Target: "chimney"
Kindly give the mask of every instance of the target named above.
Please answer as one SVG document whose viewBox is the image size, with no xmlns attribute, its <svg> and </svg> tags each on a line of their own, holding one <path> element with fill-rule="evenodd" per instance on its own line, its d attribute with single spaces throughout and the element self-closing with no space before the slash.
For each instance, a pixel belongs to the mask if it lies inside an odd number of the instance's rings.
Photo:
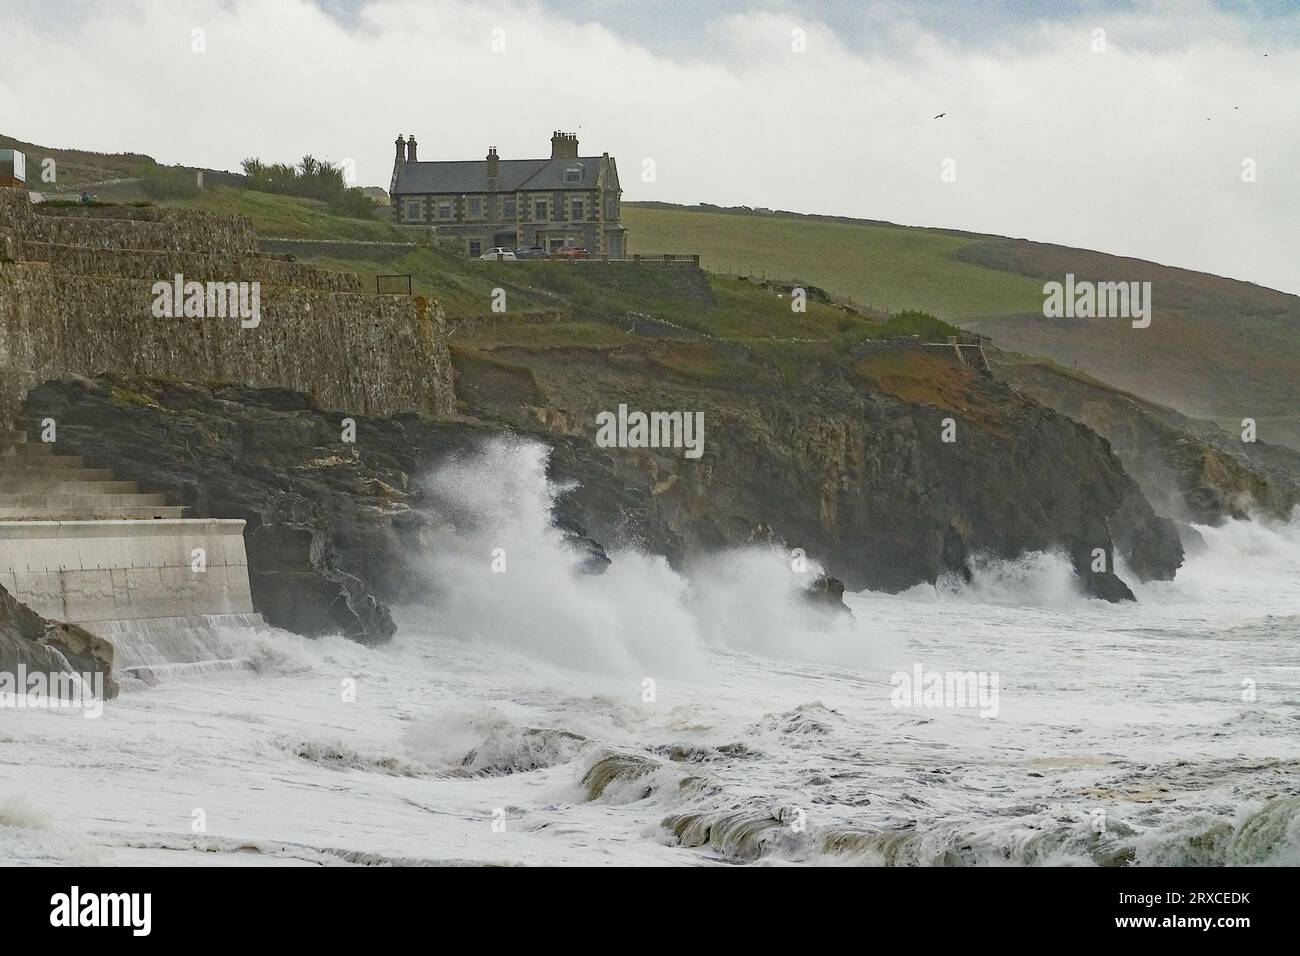
<svg viewBox="0 0 1300 956">
<path fill-rule="evenodd" d="M 578 158 L 578 142 L 576 134 L 568 134 L 558 131 L 554 131 L 551 139 L 552 149 L 552 159 L 565 158 Z"/>
<path fill-rule="evenodd" d="M 487 176 L 490 181 L 499 178 L 499 158 L 495 146 L 490 148 L 486 158 L 487 168 Z"/>
<path fill-rule="evenodd" d="M 416 140 L 413 134 L 408 137 L 407 148 L 407 162 L 417 162 L 417 145 Z"/>
<path fill-rule="evenodd" d="M 396 151 L 395 158 L 395 163 L 400 163 L 404 162 L 406 158 L 405 147 L 405 141 L 402 135 L 400 133 L 395 142 Z"/>
</svg>

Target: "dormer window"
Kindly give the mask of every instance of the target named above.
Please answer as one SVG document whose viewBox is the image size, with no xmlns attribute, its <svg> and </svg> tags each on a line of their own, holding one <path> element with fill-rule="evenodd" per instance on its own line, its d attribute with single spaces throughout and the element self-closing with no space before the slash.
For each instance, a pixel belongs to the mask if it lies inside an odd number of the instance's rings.
<svg viewBox="0 0 1300 956">
<path fill-rule="evenodd" d="M 574 185 L 581 184 L 583 171 L 580 165 L 566 167 L 564 174 L 564 181 L 566 185 Z"/>
</svg>

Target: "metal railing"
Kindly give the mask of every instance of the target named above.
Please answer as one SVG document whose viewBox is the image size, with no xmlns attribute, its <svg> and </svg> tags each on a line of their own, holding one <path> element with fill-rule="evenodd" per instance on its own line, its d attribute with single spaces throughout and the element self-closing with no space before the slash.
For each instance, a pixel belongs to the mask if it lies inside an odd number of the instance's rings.
<svg viewBox="0 0 1300 956">
<path fill-rule="evenodd" d="M 386 275 L 376 275 L 376 294 L 412 295 L 412 291 L 411 274 L 388 274 Z M 381 288 L 381 280 L 405 280 L 405 291 L 393 291 L 385 293 Z M 400 286 L 400 282 L 395 284 Z"/>
</svg>

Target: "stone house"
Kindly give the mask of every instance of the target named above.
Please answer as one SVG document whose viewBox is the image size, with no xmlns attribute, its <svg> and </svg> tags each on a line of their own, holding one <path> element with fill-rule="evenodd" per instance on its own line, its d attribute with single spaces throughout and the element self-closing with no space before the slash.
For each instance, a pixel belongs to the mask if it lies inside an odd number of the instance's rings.
<svg viewBox="0 0 1300 956">
<path fill-rule="evenodd" d="M 397 137 L 394 168 L 389 191 L 394 225 L 430 229 L 437 238 L 461 241 L 467 256 L 476 257 L 494 247 L 540 246 L 549 253 L 567 245 L 585 246 L 593 257 L 626 258 L 626 232 L 621 223 L 621 192 L 615 160 L 607 152 L 599 156 L 579 156 L 577 136 L 556 131 L 552 136 L 549 159 L 500 159 L 494 146 L 482 161 L 418 161 L 416 137 Z"/>
</svg>

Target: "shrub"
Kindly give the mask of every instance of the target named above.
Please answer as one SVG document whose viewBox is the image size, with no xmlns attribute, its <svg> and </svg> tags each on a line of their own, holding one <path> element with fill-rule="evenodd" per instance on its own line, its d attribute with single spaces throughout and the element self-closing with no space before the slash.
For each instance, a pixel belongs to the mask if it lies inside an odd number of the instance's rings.
<svg viewBox="0 0 1300 956">
<path fill-rule="evenodd" d="M 171 167 L 159 166 L 141 172 L 141 187 L 145 194 L 153 199 L 172 199 L 191 198 L 199 194 L 196 171 L 180 167 Z"/>
<path fill-rule="evenodd" d="M 323 201 L 332 214 L 352 218 L 375 219 L 376 203 L 364 194 L 361 189 L 347 186 L 342 167 L 308 154 L 295 166 L 282 163 L 266 164 L 256 157 L 246 158 L 241 165 L 250 187 L 256 190 Z"/>
<path fill-rule="evenodd" d="M 907 310 L 892 315 L 882 328 L 882 337 L 889 338 L 917 335 L 931 341 L 941 341 L 960 332 L 958 328 L 927 313 L 914 310 Z"/>
</svg>

